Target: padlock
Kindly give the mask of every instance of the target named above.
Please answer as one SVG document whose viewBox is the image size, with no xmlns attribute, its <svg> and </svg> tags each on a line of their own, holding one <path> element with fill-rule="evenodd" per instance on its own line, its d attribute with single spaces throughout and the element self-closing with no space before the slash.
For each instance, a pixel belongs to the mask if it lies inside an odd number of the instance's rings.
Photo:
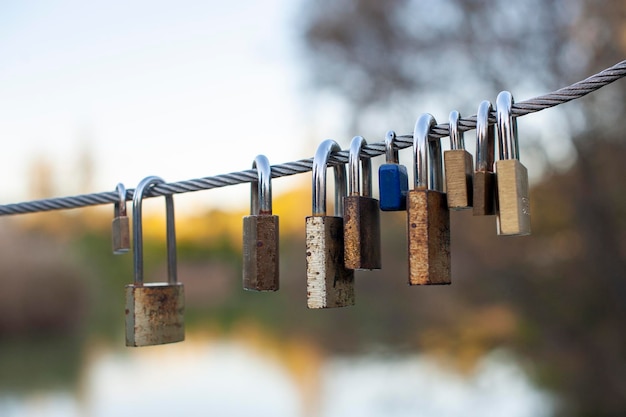
<svg viewBox="0 0 626 417">
<path fill-rule="evenodd" d="M 279 287 L 279 250 L 278 246 L 279 224 L 278 216 L 272 214 L 271 168 L 268 159 L 263 155 L 258 155 L 253 162 L 252 168 L 257 170 L 258 180 L 251 183 L 251 202 L 250 215 L 243 218 L 243 286 L 244 290 L 263 291 L 277 291 Z"/>
<path fill-rule="evenodd" d="M 452 111 L 449 116 L 449 126 L 451 150 L 444 151 L 444 158 L 447 200 L 449 209 L 460 210 L 472 208 L 472 198 L 473 188 L 472 184 L 473 168 L 472 156 L 465 150 L 464 137 L 463 133 L 459 128 L 459 122 L 461 117 L 458 111 Z"/>
<path fill-rule="evenodd" d="M 380 210 L 385 211 L 402 211 L 406 210 L 406 195 L 408 191 L 408 176 L 406 167 L 399 164 L 398 150 L 394 148 L 394 143 L 396 139 L 396 133 L 393 131 L 388 131 L 385 138 L 386 158 L 386 163 L 379 166 L 379 183 L 380 205 Z"/>
<path fill-rule="evenodd" d="M 112 246 L 113 254 L 123 254 L 128 252 L 130 248 L 130 234 L 129 219 L 127 215 L 126 202 L 126 190 L 123 184 L 119 183 L 116 188 L 116 192 L 118 193 L 118 200 L 114 205 L 114 218 L 112 222 Z"/>
<path fill-rule="evenodd" d="M 360 159 L 360 152 L 367 143 L 361 136 L 357 136 L 352 139 L 349 154 L 348 183 L 348 195 L 344 199 L 343 217 L 344 221 L 344 228 L 345 266 L 349 269 L 364 269 L 369 270 L 381 268 L 380 223 L 379 207 L 378 200 L 372 198 L 371 158 Z M 360 192 L 359 173 L 359 159 L 361 163 L 362 190 Z"/>
<path fill-rule="evenodd" d="M 184 291 L 183 284 L 177 281 L 176 247 L 174 208 L 172 195 L 165 195 L 166 207 L 166 218 L 168 282 L 144 283 L 143 272 L 142 199 L 148 188 L 165 182 L 160 178 L 153 175 L 142 180 L 135 190 L 133 200 L 133 227 L 134 283 L 126 286 L 126 346 L 145 346 L 177 342 L 184 340 Z"/>
<path fill-rule="evenodd" d="M 486 100 L 481 102 L 478 108 L 476 123 L 476 162 L 473 183 L 473 216 L 496 215 L 496 179 L 494 169 L 495 131 L 494 125 L 489 125 L 489 117 L 492 111 L 492 106 L 490 102 Z"/>
<path fill-rule="evenodd" d="M 495 162 L 495 169 L 497 180 L 497 194 L 498 198 L 497 217 L 497 229 L 499 235 L 526 235 L 531 234 L 528 174 L 526 167 L 519 160 L 519 149 L 517 131 L 517 121 L 512 115 L 513 97 L 507 90 L 498 94 L 496 105 L 498 138 L 499 142 L 499 153 L 500 159 Z"/>
<path fill-rule="evenodd" d="M 424 114 L 417 121 L 415 126 L 413 147 L 414 155 L 414 189 L 408 192 L 407 205 L 409 256 L 409 285 L 451 284 L 450 245 L 450 219 L 446 196 L 443 190 L 443 181 L 441 147 L 439 140 L 429 141 L 429 132 L 437 123 L 431 114 Z"/>
<path fill-rule="evenodd" d="M 312 169 L 312 195 L 313 215 L 306 218 L 306 257 L 307 279 L 307 304 L 309 308 L 328 308 L 349 306 L 354 304 L 354 271 L 346 268 L 344 261 L 344 241 L 343 220 L 341 216 L 343 212 L 343 199 L 346 194 L 346 181 L 345 168 L 342 164 L 333 166 L 335 182 L 335 199 L 334 216 L 326 216 L 326 174 L 328 160 L 331 152 L 342 150 L 335 141 L 328 139 L 320 144 L 314 157 Z"/>
</svg>

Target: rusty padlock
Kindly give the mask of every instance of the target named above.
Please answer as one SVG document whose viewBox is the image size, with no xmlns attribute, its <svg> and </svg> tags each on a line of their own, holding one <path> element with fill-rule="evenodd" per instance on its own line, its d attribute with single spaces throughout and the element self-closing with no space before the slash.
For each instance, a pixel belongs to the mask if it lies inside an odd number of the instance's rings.
<svg viewBox="0 0 626 417">
<path fill-rule="evenodd" d="M 250 215 L 243 218 L 243 286 L 244 290 L 263 291 L 277 291 L 279 287 L 279 249 L 278 245 L 279 227 L 279 221 L 278 216 L 272 214 L 271 166 L 267 158 L 263 155 L 258 155 L 253 162 L 252 168 L 257 170 L 258 181 L 251 181 L 251 202 Z"/>
<path fill-rule="evenodd" d="M 509 91 L 499 92 L 496 103 L 498 137 L 499 141 L 499 151 L 500 159 L 495 162 L 495 169 L 497 180 L 497 194 L 498 198 L 497 229 L 499 235 L 527 235 L 531 233 L 528 173 L 526 168 L 519 160 L 519 149 L 517 131 L 517 121 L 512 115 L 513 97 Z"/>
<path fill-rule="evenodd" d="M 378 200 L 371 197 L 372 189 L 371 158 L 360 159 L 360 152 L 367 143 L 361 136 L 357 136 L 352 139 L 349 152 L 348 179 L 348 195 L 344 199 L 343 215 L 344 227 L 345 266 L 349 269 L 362 269 L 369 270 L 381 268 L 380 223 Z M 359 175 L 359 160 L 361 164 L 362 191 L 360 190 Z"/>
<path fill-rule="evenodd" d="M 354 271 L 346 268 L 344 261 L 344 241 L 343 220 L 341 216 L 343 212 L 343 199 L 346 194 L 346 183 L 345 168 L 342 164 L 333 166 L 335 181 L 335 199 L 334 216 L 326 216 L 326 177 L 327 165 L 331 152 L 341 150 L 340 146 L 333 140 L 329 139 L 320 144 L 314 157 L 312 171 L 312 196 L 313 214 L 306 218 L 306 257 L 307 279 L 307 304 L 309 308 L 328 308 L 349 306 L 354 304 Z"/>
<path fill-rule="evenodd" d="M 383 211 L 402 211 L 406 210 L 406 195 L 408 191 L 408 176 L 406 167 L 399 164 L 398 150 L 393 147 L 396 139 L 396 134 L 392 129 L 385 134 L 386 163 L 379 166 L 379 183 L 380 209 Z"/>
<path fill-rule="evenodd" d="M 409 256 L 409 285 L 451 284 L 450 245 L 450 219 L 446 196 L 443 190 L 443 181 L 441 147 L 439 140 L 429 141 L 429 132 L 437 123 L 431 114 L 423 114 L 417 121 L 415 126 L 413 147 L 414 155 L 414 189 L 408 192 L 407 205 Z"/>
<path fill-rule="evenodd" d="M 447 200 L 449 209 L 460 210 L 472 208 L 472 198 L 473 188 L 472 184 L 473 168 L 472 156 L 465 150 L 464 137 L 463 133 L 459 128 L 459 122 L 461 118 L 459 111 L 452 111 L 449 116 L 449 126 L 451 150 L 444 151 L 444 158 Z"/>
<path fill-rule="evenodd" d="M 478 108 L 476 124 L 476 162 L 473 183 L 473 216 L 492 215 L 496 215 L 496 179 L 494 171 L 495 135 L 495 130 L 494 125 L 489 125 L 489 117 L 492 111 L 492 106 L 490 102 L 486 100 L 481 102 Z"/>
<path fill-rule="evenodd" d="M 177 281 L 176 246 L 174 208 L 172 195 L 165 195 L 166 207 L 166 221 L 168 277 L 168 282 L 144 283 L 142 220 L 142 200 L 145 193 L 151 186 L 165 183 L 160 177 L 151 176 L 142 180 L 135 190 L 133 201 L 133 227 L 134 283 L 126 286 L 126 346 L 146 346 L 177 342 L 184 340 L 184 291 L 183 284 Z"/>
<path fill-rule="evenodd" d="M 127 253 L 130 249 L 130 232 L 129 219 L 127 215 L 126 198 L 126 190 L 123 184 L 119 183 L 116 187 L 116 191 L 118 195 L 118 200 L 114 205 L 114 218 L 112 222 L 112 246 L 113 254 L 122 254 Z"/>
</svg>

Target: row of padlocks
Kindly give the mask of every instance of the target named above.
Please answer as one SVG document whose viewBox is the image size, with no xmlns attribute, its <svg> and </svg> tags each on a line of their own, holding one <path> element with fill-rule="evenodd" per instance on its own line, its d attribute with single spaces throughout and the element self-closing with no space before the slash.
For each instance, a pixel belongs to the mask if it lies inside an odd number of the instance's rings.
<svg viewBox="0 0 626 417">
<path fill-rule="evenodd" d="M 335 196 L 334 217 L 326 214 L 326 179 L 329 156 L 342 148 L 330 138 L 320 144 L 314 157 L 312 171 L 313 212 L 306 219 L 307 304 L 309 308 L 330 308 L 354 305 L 354 270 L 381 269 L 380 226 L 379 211 L 406 211 L 409 248 L 409 285 L 450 284 L 450 210 L 473 209 L 474 215 L 496 215 L 498 235 L 525 235 L 530 233 L 530 224 L 527 170 L 519 161 L 516 120 L 512 116 L 513 97 L 506 90 L 498 95 L 496 105 L 499 159 L 494 162 L 495 146 L 494 126 L 487 121 L 492 109 L 490 101 L 482 101 L 477 112 L 477 146 L 475 168 L 470 154 L 464 148 L 463 132 L 459 129 L 460 114 L 454 110 L 449 116 L 451 149 L 442 154 L 439 140 L 429 141 L 429 133 L 437 123 L 432 115 L 424 114 L 416 122 L 413 139 L 414 167 L 414 187 L 409 191 L 407 169 L 398 162 L 398 150 L 394 147 L 395 133 L 391 131 L 386 134 L 386 163 L 379 167 L 379 186 L 380 202 L 372 198 L 371 159 L 359 157 L 366 142 L 360 135 L 353 138 L 349 150 L 348 181 L 344 165 L 334 165 Z M 150 187 L 164 182 L 161 178 L 152 176 L 141 181 L 135 190 L 133 201 L 134 283 L 126 286 L 126 345 L 143 346 L 175 342 L 184 340 L 184 290 L 177 278 L 173 197 L 166 194 L 168 278 L 167 283 L 143 283 L 142 199 Z M 252 165 L 259 177 L 251 184 L 251 215 L 243 218 L 243 286 L 245 290 L 276 291 L 279 287 L 278 216 L 272 214 L 271 168 L 267 158 L 259 154 Z M 130 250 L 130 229 L 126 209 L 126 191 L 120 183 L 117 188 L 120 200 L 116 205 L 113 223 L 113 252 L 117 254 Z M 444 165 L 446 189 L 444 193 Z"/>
</svg>

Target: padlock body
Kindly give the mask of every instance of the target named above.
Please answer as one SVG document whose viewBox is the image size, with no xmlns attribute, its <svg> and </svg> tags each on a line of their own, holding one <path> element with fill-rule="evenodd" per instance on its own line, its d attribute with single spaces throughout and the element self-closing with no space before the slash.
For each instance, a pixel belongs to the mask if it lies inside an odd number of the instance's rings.
<svg viewBox="0 0 626 417">
<path fill-rule="evenodd" d="M 473 184 L 472 186 L 473 166 L 473 159 L 469 152 L 465 150 L 449 150 L 444 152 L 444 161 L 446 184 L 446 190 L 448 206 L 450 209 L 459 210 L 467 209 L 471 208 L 472 204 Z"/>
<path fill-rule="evenodd" d="M 438 191 L 422 189 L 409 190 L 407 198 L 407 207 L 409 255 L 409 285 L 451 284 L 450 235 L 450 217 L 445 194 Z"/>
<path fill-rule="evenodd" d="M 279 220 L 278 216 L 272 215 L 252 215 L 243 218 L 243 287 L 246 290 L 261 291 L 277 291 L 279 287 Z"/>
<path fill-rule="evenodd" d="M 473 179 L 473 215 L 477 216 L 496 215 L 496 178 L 494 172 L 484 171 L 475 171 Z"/>
<path fill-rule="evenodd" d="M 112 224 L 112 249 L 114 254 L 120 254 L 127 253 L 130 249 L 130 233 L 129 218 L 126 216 L 118 216 L 113 219 Z"/>
<path fill-rule="evenodd" d="M 499 160 L 495 162 L 497 181 L 497 197 L 498 201 L 497 214 L 498 235 L 526 235 L 531 234 L 529 192 L 528 175 L 526 167 L 517 159 L 511 159 L 509 160 Z"/>
<path fill-rule="evenodd" d="M 344 262 L 344 241 L 343 218 L 333 216 L 311 216 L 306 218 L 306 257 L 307 279 L 307 304 L 309 308 L 330 308 L 354 305 L 354 271 L 346 268 Z"/>
<path fill-rule="evenodd" d="M 349 269 L 364 269 L 369 270 L 381 268 L 380 222 L 380 213 L 378 200 L 369 197 L 357 196 L 349 196 L 344 198 L 344 213 L 343 217 L 344 229 L 344 247 L 345 267 Z"/>
<path fill-rule="evenodd" d="M 406 210 L 406 195 L 408 191 L 408 176 L 406 167 L 398 164 L 384 164 L 379 167 L 379 184 L 380 210 L 387 211 L 401 211 Z"/>
<path fill-rule="evenodd" d="M 126 329 L 126 345 L 136 347 L 163 344 L 184 341 L 184 289 L 182 283 L 173 284 L 161 283 L 151 283 L 142 285 L 126 285 L 126 309 L 125 313 Z"/>
</svg>

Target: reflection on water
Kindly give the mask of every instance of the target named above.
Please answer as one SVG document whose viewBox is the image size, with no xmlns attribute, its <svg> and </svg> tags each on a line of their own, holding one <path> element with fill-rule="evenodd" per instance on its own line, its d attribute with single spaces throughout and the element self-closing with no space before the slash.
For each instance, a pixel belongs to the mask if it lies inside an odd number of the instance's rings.
<svg viewBox="0 0 626 417">
<path fill-rule="evenodd" d="M 551 398 L 534 388 L 520 369 L 505 355 L 496 353 L 484 358 L 471 375 L 461 375 L 424 356 L 403 356 L 369 355 L 358 357 L 333 357 L 321 359 L 304 350 L 298 362 L 241 341 L 189 340 L 182 344 L 118 351 L 94 349 L 88 354 L 77 392 L 51 391 L 25 394 L 0 394 L 0 415 L 9 417 L 92 416 L 210 416 L 360 416 L 509 416 L 548 416 L 552 414 L 553 404 Z M 315 375 L 310 376 L 310 369 L 316 369 Z"/>
</svg>

